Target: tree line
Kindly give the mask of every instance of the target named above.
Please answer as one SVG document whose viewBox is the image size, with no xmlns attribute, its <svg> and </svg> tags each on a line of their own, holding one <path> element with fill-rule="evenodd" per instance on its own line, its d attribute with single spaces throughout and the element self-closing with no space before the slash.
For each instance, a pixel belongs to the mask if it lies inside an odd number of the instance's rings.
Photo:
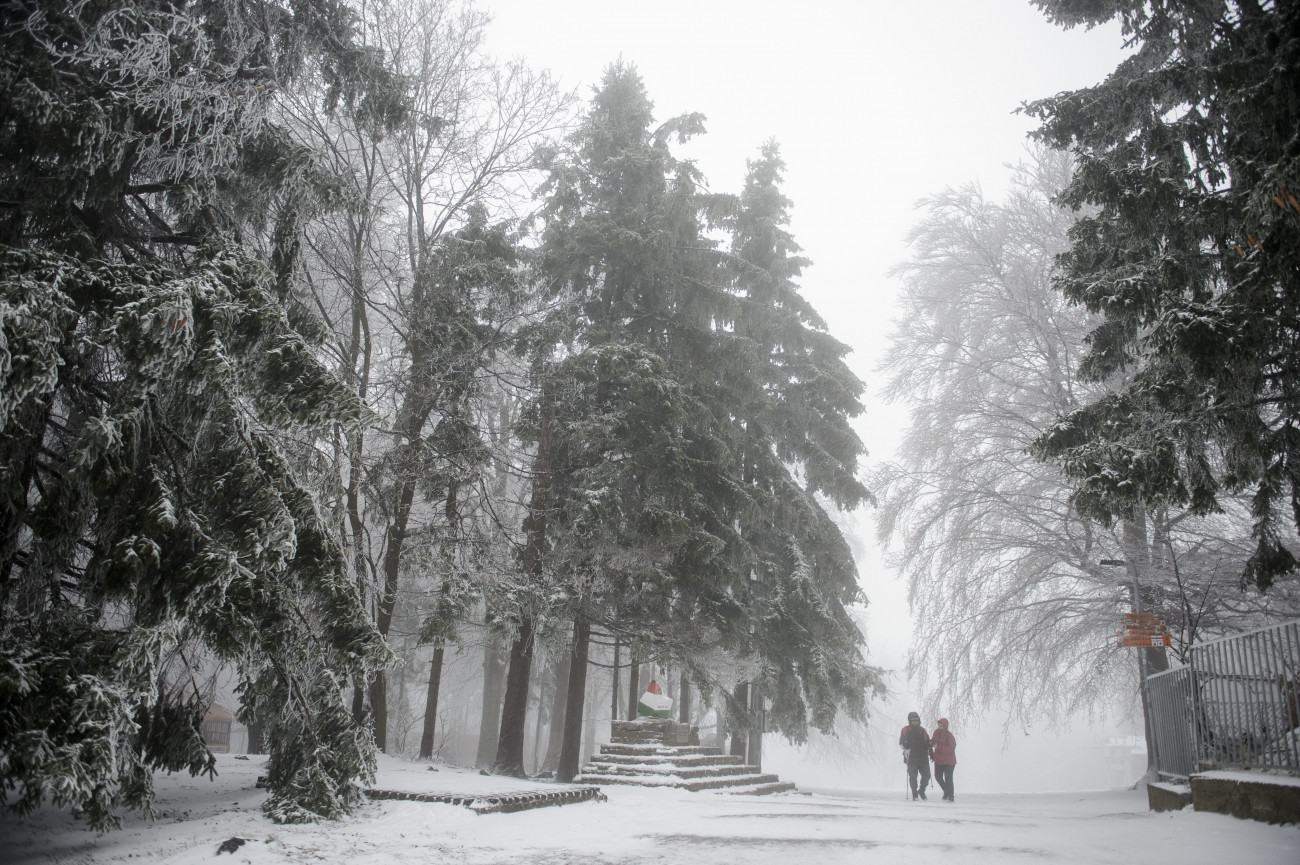
<svg viewBox="0 0 1300 865">
<path fill-rule="evenodd" d="M 533 660 L 540 644 L 566 660 L 552 672 L 559 778 L 576 774 L 593 634 L 625 657 L 634 699 L 640 663 L 671 667 L 687 707 L 692 687 L 723 709 L 738 742 L 759 725 L 800 741 L 845 714 L 861 718 L 882 677 L 866 663 L 851 607 L 862 600 L 853 556 L 831 513 L 871 500 L 856 474 L 864 447 L 852 427 L 863 386 L 843 361 L 847 351 L 798 290 L 804 261 L 789 231 L 778 145 L 759 147 L 739 193 L 719 194 L 674 148 L 705 129 L 698 114 L 660 120 L 634 67 L 612 64 L 584 106 L 526 65 L 496 62 L 482 50 L 486 15 L 461 2 L 59 3 L 25 0 L 4 6 L 0 150 L 0 648 L 0 796 L 21 815 L 48 801 L 82 811 L 97 829 L 117 824 L 121 807 L 149 810 L 153 770 L 212 773 L 216 765 L 199 732 L 217 669 L 236 679 L 240 716 L 269 757 L 267 814 L 283 822 L 338 817 L 355 806 L 409 699 L 389 681 L 396 666 L 418 664 L 426 684 L 420 754 L 433 754 L 446 652 L 472 631 L 486 646 L 480 754 L 498 773 L 521 774 Z"/>
</svg>

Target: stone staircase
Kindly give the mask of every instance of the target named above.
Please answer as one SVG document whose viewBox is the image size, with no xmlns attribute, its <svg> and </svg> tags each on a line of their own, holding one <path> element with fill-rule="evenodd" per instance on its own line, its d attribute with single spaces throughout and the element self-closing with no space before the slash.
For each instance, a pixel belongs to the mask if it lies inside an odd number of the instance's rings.
<svg viewBox="0 0 1300 865">
<path fill-rule="evenodd" d="M 742 757 L 722 754 L 720 749 L 700 746 L 696 728 L 664 719 L 641 718 L 635 721 L 614 721 L 612 727 L 612 742 L 603 745 L 575 782 L 586 784 L 620 784 L 673 787 L 694 791 L 713 790 L 730 793 L 757 795 L 783 792 L 795 789 L 794 783 L 782 782 L 775 774 L 763 774 L 756 766 L 746 765 Z"/>
</svg>

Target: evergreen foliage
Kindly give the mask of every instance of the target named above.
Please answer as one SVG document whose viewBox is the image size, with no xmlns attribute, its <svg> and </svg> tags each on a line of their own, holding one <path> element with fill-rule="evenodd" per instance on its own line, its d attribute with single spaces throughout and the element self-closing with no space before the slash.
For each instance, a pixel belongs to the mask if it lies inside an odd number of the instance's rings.
<svg viewBox="0 0 1300 865">
<path fill-rule="evenodd" d="M 1035 448 L 1041 456 L 1058 461 L 1078 484 L 1074 502 L 1082 513 L 1104 521 L 1130 517 L 1144 507 L 1185 507 L 1204 515 L 1219 510 L 1224 495 L 1248 490 L 1252 493 L 1255 551 L 1243 568 L 1242 579 L 1263 589 L 1296 568 L 1295 547 L 1286 541 L 1287 529 L 1300 525 L 1300 212 L 1300 7 L 1290 2 L 1034 0 L 1053 22 L 1068 26 L 1118 20 L 1135 50 L 1101 85 L 1034 102 L 1025 110 L 1042 120 L 1039 139 L 1078 154 L 1076 174 L 1061 199 L 1081 212 L 1056 283 L 1068 298 L 1101 315 L 1080 370 L 1092 380 L 1125 375 L 1125 387 L 1072 411 L 1043 433 Z"/>
<path fill-rule="evenodd" d="M 341 816 L 359 800 L 358 782 L 373 768 L 373 745 L 344 711 L 340 682 L 390 660 L 347 580 L 338 543 L 318 513 L 309 478 L 294 454 L 321 429 L 364 422 L 365 408 L 318 361 L 311 318 L 293 295 L 298 219 L 304 210 L 329 204 L 337 185 L 269 117 L 277 88 L 310 65 L 330 82 L 329 98 L 390 121 L 401 113 L 400 91 L 373 54 L 353 44 L 347 8 L 327 0 L 297 4 L 159 3 L 67 4 L 22 0 L 0 11 L 0 409 L 0 794 L 19 813 L 46 800 L 84 810 L 96 829 L 114 825 L 118 806 L 149 809 L 151 769 L 213 771 L 198 729 L 209 698 L 198 685 L 208 659 L 233 665 L 244 682 L 242 716 L 266 719 L 271 733 L 268 814 L 285 821 Z"/>
<path fill-rule="evenodd" d="M 749 660 L 773 698 L 771 724 L 800 742 L 809 724 L 829 730 L 839 707 L 861 714 L 867 689 L 881 685 L 860 655 L 862 638 L 845 607 L 860 598 L 855 565 L 846 543 L 816 498 L 822 492 L 844 508 L 869 498 L 853 473 L 862 447 L 847 420 L 860 411 L 861 384 L 842 362 L 847 349 L 830 337 L 793 282 L 803 264 L 784 226 L 787 204 L 776 188 L 782 166 L 773 145 L 754 166 L 743 198 L 710 195 L 695 165 L 675 158 L 670 145 L 703 131 L 703 117 L 687 114 L 654 127 L 651 104 L 636 70 L 618 63 L 608 69 L 568 155 L 555 159 L 548 182 L 541 256 L 560 305 L 558 320 L 537 339 L 541 353 L 554 352 L 543 395 L 555 417 L 546 463 L 551 470 L 548 571 L 575 579 L 563 589 L 576 611 L 691 669 L 703 685 L 717 684 L 701 663 L 704 651 L 720 648 Z M 712 226 L 731 228 L 736 238 L 730 255 L 712 238 Z"/>
<path fill-rule="evenodd" d="M 780 188 L 785 166 L 775 142 L 768 142 L 750 165 L 736 212 L 725 223 L 731 235 L 731 255 L 725 260 L 734 307 L 732 327 L 719 328 L 717 358 L 704 369 L 717 370 L 702 386 L 711 392 L 708 403 L 727 407 L 729 449 L 736 457 L 733 474 L 751 500 L 739 513 L 740 533 L 751 555 L 751 612 L 758 620 L 752 634 L 752 649 L 764 663 L 763 689 L 773 697 L 768 723 L 801 743 L 806 738 L 808 718 L 818 730 L 831 730 L 838 706 L 861 718 L 867 692 L 884 690 L 877 672 L 861 663 L 862 637 L 846 608 L 863 600 L 853 555 L 823 503 L 847 510 L 874 499 L 856 476 L 856 465 L 865 450 L 850 421 L 861 412 L 862 384 L 844 360 L 850 349 L 829 334 L 826 323 L 800 292 L 797 280 L 808 263 L 787 228 L 790 203 Z"/>
</svg>

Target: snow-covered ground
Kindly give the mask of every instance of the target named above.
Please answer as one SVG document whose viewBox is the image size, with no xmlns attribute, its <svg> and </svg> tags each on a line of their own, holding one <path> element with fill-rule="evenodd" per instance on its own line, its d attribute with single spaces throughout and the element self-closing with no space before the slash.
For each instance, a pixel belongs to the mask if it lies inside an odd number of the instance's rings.
<svg viewBox="0 0 1300 865">
<path fill-rule="evenodd" d="M 906 801 L 900 792 L 833 790 L 759 797 L 606 786 L 608 800 L 506 814 L 478 814 L 462 806 L 397 801 L 371 802 L 349 821 L 309 826 L 277 826 L 262 818 L 259 807 L 266 792 L 253 788 L 261 763 L 221 756 L 216 782 L 180 776 L 159 777 L 157 821 L 129 817 L 123 830 L 105 835 L 90 834 L 66 814 L 48 808 L 24 821 L 0 817 L 1 863 L 231 863 L 338 863 L 342 865 L 433 863 L 452 865 L 643 865 L 769 865 L 894 863 L 960 865 L 1042 862 L 1131 865 L 1136 862 L 1293 865 L 1300 861 L 1300 828 L 1271 826 L 1193 811 L 1159 814 L 1146 811 L 1145 793 L 1129 791 L 1035 795 L 958 795 L 957 804 Z M 393 760 L 383 763 L 376 787 L 443 793 L 488 793 L 539 787 L 444 767 L 437 772 Z M 216 851 L 232 836 L 249 839 L 228 857 Z"/>
</svg>

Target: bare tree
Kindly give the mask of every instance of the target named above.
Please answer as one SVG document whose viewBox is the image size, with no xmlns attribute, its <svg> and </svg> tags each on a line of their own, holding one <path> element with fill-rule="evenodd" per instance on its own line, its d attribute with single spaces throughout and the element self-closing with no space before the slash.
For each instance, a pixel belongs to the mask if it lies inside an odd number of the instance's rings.
<svg viewBox="0 0 1300 865">
<path fill-rule="evenodd" d="M 1288 602 L 1286 590 L 1268 601 L 1225 578 L 1249 555 L 1249 522 L 1229 512 L 1205 519 L 1157 509 L 1110 528 L 1085 521 L 1072 507 L 1070 485 L 1056 466 L 1038 461 L 1028 452 L 1033 441 L 1058 417 L 1116 384 L 1085 383 L 1075 374 L 1092 321 L 1086 311 L 1069 304 L 1049 283 L 1056 256 L 1067 248 L 1072 215 L 1053 203 L 1053 196 L 1070 178 L 1068 155 L 1041 148 L 1017 169 L 1006 201 L 989 202 L 976 185 L 947 191 L 923 202 L 924 217 L 912 233 L 913 256 L 895 271 L 903 286 L 903 306 L 882 371 L 889 375 L 888 396 L 911 407 L 911 424 L 897 460 L 877 469 L 873 485 L 879 492 L 878 532 L 909 584 L 909 600 L 916 622 L 909 668 L 926 696 L 927 710 L 977 717 L 990 705 L 1008 708 L 1008 724 L 1063 717 L 1104 704 L 1123 692 L 1138 668 L 1130 652 L 1117 646 L 1118 613 L 1134 605 L 1165 614 L 1174 624 L 1178 651 L 1202 635 L 1256 620 Z M 1147 653 L 1153 670 L 1166 663 L 1163 651 Z M 1104 567 L 1102 559 L 1126 562 L 1128 571 Z"/>
<path fill-rule="evenodd" d="M 493 355 L 507 336 L 522 277 L 503 250 L 482 252 L 486 239 L 524 203 L 535 150 L 563 127 L 569 100 L 546 76 L 517 63 L 500 64 L 484 53 L 482 42 L 489 16 L 461 0 L 377 0 L 357 9 L 368 46 L 381 54 L 408 85 L 407 119 L 395 129 L 380 129 L 346 105 L 329 114 L 313 109 L 319 100 L 294 105 L 296 127 L 305 140 L 327 148 L 335 171 L 349 181 L 342 194 L 356 203 L 344 217 L 318 224 L 311 238 L 315 304 L 331 324 L 338 364 L 381 420 L 376 431 L 340 442 L 343 525 L 379 631 L 388 638 L 404 604 L 424 604 L 440 626 L 403 628 L 434 644 L 433 666 L 440 666 L 448 618 L 464 608 L 465 588 L 448 580 L 453 573 L 466 577 L 472 569 L 465 549 L 489 488 L 480 482 L 495 443 L 481 422 L 487 410 L 480 398 L 493 381 Z M 388 716 L 387 678 L 382 671 L 370 682 L 369 702 L 379 747 L 386 747 Z M 404 589 L 414 551 L 429 585 Z M 437 706 L 438 669 L 430 668 L 425 706 Z M 469 258 L 495 254 L 491 268 Z M 438 436 L 455 438 L 454 445 L 439 447 Z M 421 738 L 431 748 L 431 728 Z"/>
</svg>

